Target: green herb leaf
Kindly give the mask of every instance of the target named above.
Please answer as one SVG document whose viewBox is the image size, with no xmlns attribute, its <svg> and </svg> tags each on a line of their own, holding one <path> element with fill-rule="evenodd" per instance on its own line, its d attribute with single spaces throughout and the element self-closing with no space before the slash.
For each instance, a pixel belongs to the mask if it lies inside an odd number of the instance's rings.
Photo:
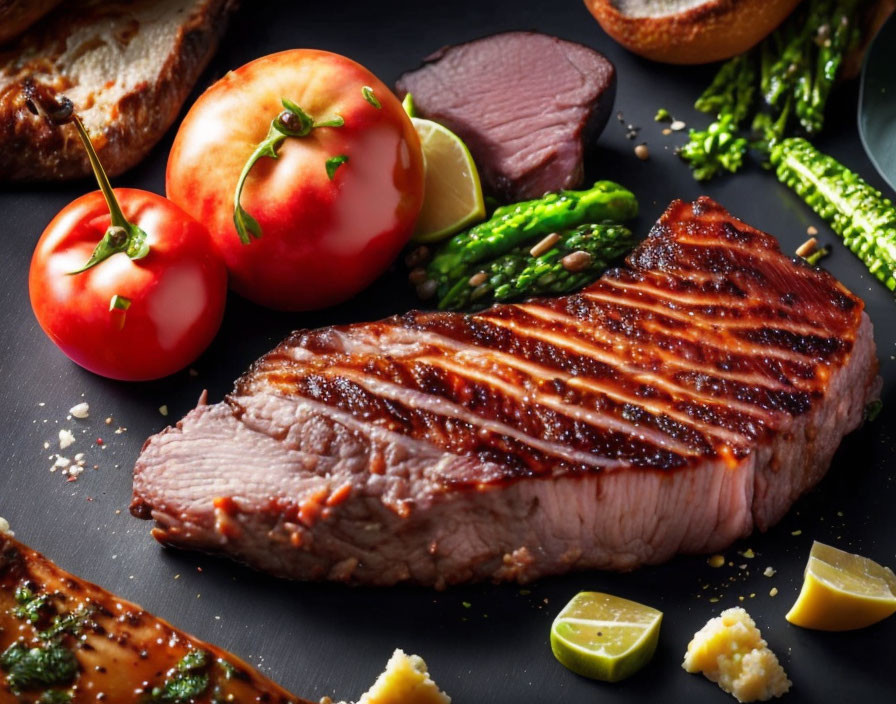
<svg viewBox="0 0 896 704">
<path fill-rule="evenodd" d="M 116 310 L 127 311 L 131 305 L 131 300 L 123 296 L 116 294 L 111 297 L 109 310 L 111 311 Z"/>
<path fill-rule="evenodd" d="M 83 607 L 83 606 L 73 611 L 55 616 L 51 625 L 45 630 L 38 634 L 42 640 L 49 641 L 60 637 L 65 634 L 69 634 L 75 636 L 79 635 L 84 625 L 93 613 L 91 609 Z"/>
<path fill-rule="evenodd" d="M 159 704 L 187 704 L 200 697 L 209 685 L 209 675 L 203 671 L 210 665 L 210 655 L 204 650 L 191 650 L 175 665 L 173 674 L 159 687 L 154 687 L 150 694 L 150 701 Z"/>
<path fill-rule="evenodd" d="M 668 122 L 672 121 L 672 115 L 667 109 L 663 108 L 659 108 L 654 118 L 655 122 Z"/>
<path fill-rule="evenodd" d="M 331 181 L 333 180 L 337 169 L 343 164 L 349 162 L 349 157 L 346 155 L 337 155 L 326 160 L 325 166 L 328 177 Z"/>
<path fill-rule="evenodd" d="M 231 663 L 221 658 L 219 658 L 216 662 L 223 671 L 224 671 L 226 680 L 230 680 L 237 676 L 238 671 L 236 667 Z"/>
<path fill-rule="evenodd" d="M 69 704 L 72 700 L 72 693 L 67 690 L 45 690 L 37 701 L 37 704 Z"/>
<path fill-rule="evenodd" d="M 13 609 L 13 615 L 17 618 L 33 623 L 37 623 L 40 619 L 42 612 L 46 611 L 48 604 L 48 595 L 43 594 L 38 596 L 33 596 L 29 599 Z"/>
<path fill-rule="evenodd" d="M 7 683 L 15 693 L 44 686 L 63 685 L 71 683 L 78 671 L 79 666 L 77 660 L 72 652 L 60 645 L 55 644 L 29 649 L 18 642 L 10 646 L 0 657 L 0 667 L 7 672 Z"/>
<path fill-rule="evenodd" d="M 368 86 L 362 86 L 362 94 L 365 100 L 372 105 L 375 109 L 381 109 L 381 104 L 375 95 L 372 88 Z"/>
<path fill-rule="evenodd" d="M 893 69 L 896 64 L 896 15 L 893 15 L 881 28 L 869 47 L 865 59 L 862 72 L 858 114 L 859 132 L 865 151 L 877 170 L 892 188 L 896 189 L 896 108 L 896 74 Z"/>
</svg>

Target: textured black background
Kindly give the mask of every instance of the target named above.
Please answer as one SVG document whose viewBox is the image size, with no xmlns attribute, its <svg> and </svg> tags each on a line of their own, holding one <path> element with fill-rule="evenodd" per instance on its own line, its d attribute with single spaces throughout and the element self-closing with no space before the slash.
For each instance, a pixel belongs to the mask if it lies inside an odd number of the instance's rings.
<svg viewBox="0 0 896 704">
<path fill-rule="evenodd" d="M 197 377 L 184 372 L 157 383 L 125 384 L 98 378 L 69 363 L 43 335 L 32 316 L 27 295 L 27 270 L 33 245 L 52 216 L 71 199 L 96 187 L 85 182 L 60 186 L 8 189 L 0 195 L 3 255 L 0 259 L 0 417 L 2 421 L 0 514 L 10 520 L 19 538 L 69 569 L 139 603 L 190 632 L 234 651 L 298 694 L 315 700 L 322 695 L 356 698 L 375 677 L 396 645 L 425 657 L 437 681 L 459 702 L 731 702 L 712 684 L 679 668 L 690 635 L 720 609 L 744 601 L 794 682 L 789 702 L 893 701 L 896 619 L 856 633 L 828 634 L 799 630 L 782 618 L 797 594 L 811 540 L 817 538 L 896 566 L 893 439 L 896 332 L 894 299 L 838 243 L 824 265 L 864 299 L 875 326 L 884 380 L 884 410 L 878 421 L 847 438 L 826 479 L 767 534 L 753 536 L 725 553 L 735 566 L 711 569 L 703 557 L 681 557 L 663 566 L 624 575 L 589 573 L 545 580 L 528 587 L 481 585 L 436 592 L 411 587 L 380 590 L 288 583 L 267 578 L 224 560 L 161 549 L 149 535 L 149 525 L 128 515 L 132 464 L 145 437 L 167 425 L 157 409 L 167 403 L 172 423 L 192 406 L 204 387 L 218 401 L 248 364 L 294 328 L 377 318 L 414 305 L 399 271 L 390 273 L 354 302 L 311 315 L 266 312 L 232 296 L 222 330 L 207 354 L 196 363 Z M 580 2 L 467 1 L 402 3 L 382 0 L 378 2 L 280 3 L 244 2 L 214 62 L 200 81 L 199 90 L 230 69 L 272 51 L 305 46 L 329 49 L 359 60 L 389 83 L 435 48 L 506 29 L 537 29 L 601 49 L 616 63 L 620 80 L 616 106 L 650 146 L 650 162 L 637 161 L 617 119 L 610 119 L 588 177 L 616 179 L 637 192 L 643 211 L 635 227 L 643 235 L 671 198 L 710 194 L 745 221 L 776 234 L 789 252 L 805 239 L 807 225 L 818 226 L 823 242 L 835 241 L 829 230 L 790 192 L 759 168 L 699 186 L 671 151 L 685 133 L 664 137 L 652 116 L 661 105 L 692 125 L 708 121 L 690 106 L 712 74 L 712 67 L 678 68 L 655 65 L 625 53 L 605 36 Z M 548 646 L 549 625 L 557 610 L 580 589 L 604 590 L 653 605 L 666 613 L 658 653 L 645 671 L 625 682 L 609 686 L 576 677 L 554 661 Z M 881 183 L 859 147 L 855 118 L 855 84 L 835 93 L 827 130 L 819 145 L 880 187 Z M 73 484 L 48 469 L 59 428 L 74 428 L 79 441 L 65 452 L 87 451 L 90 468 Z M 170 133 L 142 165 L 113 182 L 162 192 Z M 65 421 L 66 411 L 83 397 L 92 407 L 88 421 Z M 757 555 L 750 561 L 735 552 L 750 547 Z M 772 579 L 761 575 L 766 565 L 778 571 Z M 105 451 L 93 444 L 99 435 L 108 443 Z"/>
</svg>

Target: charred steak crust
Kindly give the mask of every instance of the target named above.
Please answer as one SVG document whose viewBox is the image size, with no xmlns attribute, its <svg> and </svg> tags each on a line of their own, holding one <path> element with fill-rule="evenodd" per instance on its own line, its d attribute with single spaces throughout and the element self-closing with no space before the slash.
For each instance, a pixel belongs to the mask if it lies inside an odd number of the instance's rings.
<svg viewBox="0 0 896 704">
<path fill-rule="evenodd" d="M 395 86 L 400 97 L 411 93 L 419 116 L 439 121 L 461 137 L 472 153 L 487 191 L 508 202 L 541 197 L 546 192 L 581 186 L 584 176 L 584 156 L 604 127 L 611 113 L 616 91 L 615 66 L 599 52 L 583 45 L 535 32 L 516 31 L 497 34 L 441 49 L 425 59 L 422 67 L 401 76 Z"/>
<path fill-rule="evenodd" d="M 165 544 L 226 553 L 255 567 L 288 577 L 382 584 L 409 581 L 440 586 L 474 579 L 527 580 L 576 568 L 626 569 L 663 561 L 678 552 L 710 552 L 778 521 L 797 497 L 821 479 L 842 437 L 860 424 L 864 407 L 879 391 L 872 330 L 861 301 L 825 272 L 784 256 L 774 238 L 733 218 L 708 197 L 690 204 L 675 201 L 626 262 L 577 295 L 495 307 L 473 315 L 413 311 L 383 321 L 297 332 L 254 364 L 223 403 L 199 406 L 177 425 L 149 439 L 135 469 L 133 513 L 156 520 L 154 535 Z"/>
</svg>

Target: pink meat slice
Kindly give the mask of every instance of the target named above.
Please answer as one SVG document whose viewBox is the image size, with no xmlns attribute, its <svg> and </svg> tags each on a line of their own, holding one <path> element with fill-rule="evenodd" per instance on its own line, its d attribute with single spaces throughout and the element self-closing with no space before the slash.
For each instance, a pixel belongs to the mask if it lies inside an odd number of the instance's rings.
<svg viewBox="0 0 896 704">
<path fill-rule="evenodd" d="M 222 553 L 283 577 L 384 585 L 407 581 L 439 587 L 472 580 L 530 580 L 575 569 L 630 569 L 667 560 L 677 553 L 709 553 L 777 522 L 800 495 L 821 480 L 843 436 L 861 424 L 864 407 L 880 393 L 872 328 L 861 301 L 825 272 L 783 255 L 775 238 L 738 221 L 707 197 L 691 203 L 674 202 L 628 260 L 577 295 L 498 306 L 473 315 L 414 311 L 382 321 L 296 332 L 250 368 L 223 403 L 199 406 L 179 423 L 148 440 L 135 468 L 133 513 L 155 521 L 154 536 L 168 545 Z"/>
<path fill-rule="evenodd" d="M 403 75 L 395 84 L 400 97 L 411 92 L 418 115 L 440 122 L 460 136 L 471 151 L 487 191 L 508 202 L 537 198 L 550 191 L 578 187 L 583 183 L 583 156 L 603 128 L 612 109 L 616 87 L 615 68 L 602 54 L 582 45 L 535 32 L 509 32 L 446 48 L 429 57 L 421 68 Z"/>
</svg>

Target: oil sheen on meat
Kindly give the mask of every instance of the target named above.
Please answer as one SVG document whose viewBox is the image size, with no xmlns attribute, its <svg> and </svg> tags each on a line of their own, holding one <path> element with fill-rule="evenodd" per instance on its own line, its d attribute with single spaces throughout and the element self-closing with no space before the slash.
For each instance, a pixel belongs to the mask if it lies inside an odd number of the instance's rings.
<svg viewBox="0 0 896 704">
<path fill-rule="evenodd" d="M 416 311 L 377 322 L 297 332 L 251 367 L 224 402 L 197 407 L 175 426 L 149 439 L 135 467 L 133 513 L 155 520 L 154 535 L 165 544 L 228 554 L 255 567 L 291 578 L 386 584 L 407 581 L 438 586 L 480 579 L 525 581 L 574 569 L 599 568 L 623 570 L 667 560 L 675 554 L 717 551 L 756 529 L 765 530 L 824 475 L 843 436 L 860 424 L 864 407 L 879 391 L 872 327 L 860 301 L 828 274 L 784 255 L 775 239 L 737 220 L 707 197 L 691 203 L 675 201 L 623 267 L 611 271 L 579 294 L 495 307 L 473 315 Z"/>
</svg>

